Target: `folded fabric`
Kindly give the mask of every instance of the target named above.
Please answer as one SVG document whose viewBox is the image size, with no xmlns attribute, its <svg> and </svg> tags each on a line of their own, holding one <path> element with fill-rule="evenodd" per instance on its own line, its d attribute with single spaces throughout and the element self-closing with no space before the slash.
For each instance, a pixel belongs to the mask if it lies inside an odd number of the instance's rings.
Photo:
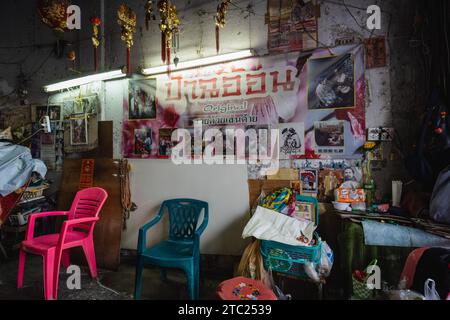
<svg viewBox="0 0 450 320">
<path fill-rule="evenodd" d="M 431 234 L 419 229 L 415 228 L 378 222 L 369 220 L 364 220 L 362 223 L 364 234 L 365 244 L 369 246 L 382 246 L 405 247 L 433 247 L 435 246 L 450 247 L 450 239 Z"/>
<path fill-rule="evenodd" d="M 303 221 L 281 214 L 275 211 L 258 206 L 254 214 L 245 227 L 242 235 L 243 239 L 252 236 L 258 239 L 274 241 L 290 245 L 308 245 L 312 238 L 316 227 L 313 222 L 307 220 Z"/>
<path fill-rule="evenodd" d="M 47 169 L 44 163 L 40 160 L 32 158 L 30 151 L 28 148 L 10 143 L 0 142 L 0 176 L 2 177 L 0 180 L 0 196 L 6 196 L 13 192 L 24 185 L 30 177 L 32 172 L 37 172 L 44 178 L 47 171 Z"/>
</svg>

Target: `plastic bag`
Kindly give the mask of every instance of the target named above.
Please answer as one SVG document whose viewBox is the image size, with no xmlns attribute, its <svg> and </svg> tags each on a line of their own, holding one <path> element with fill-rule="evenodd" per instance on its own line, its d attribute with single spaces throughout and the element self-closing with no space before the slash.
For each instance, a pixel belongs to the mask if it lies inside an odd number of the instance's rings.
<svg viewBox="0 0 450 320">
<path fill-rule="evenodd" d="M 310 279 L 317 283 L 321 281 L 319 274 L 316 269 L 316 266 L 311 262 L 306 262 L 304 265 L 304 269 L 306 274 L 307 274 Z"/>
<path fill-rule="evenodd" d="M 322 281 L 330 275 L 334 260 L 334 254 L 332 250 L 326 242 L 324 241 L 322 244 L 321 259 L 319 264 L 315 264 L 311 262 L 305 262 L 304 267 L 305 272 L 311 280 L 317 283 Z"/>
<path fill-rule="evenodd" d="M 440 300 L 440 297 L 438 293 L 435 288 L 435 281 L 432 279 L 428 279 L 425 281 L 424 288 L 424 295 L 426 300 Z"/>
<path fill-rule="evenodd" d="M 321 278 L 325 278 L 329 276 L 334 262 L 334 254 L 332 250 L 327 243 L 327 242 L 323 241 L 322 244 L 321 260 L 319 268 L 319 274 Z"/>
<path fill-rule="evenodd" d="M 237 275 L 245 277 L 262 281 L 264 285 L 271 289 L 272 289 L 272 281 L 271 276 L 264 268 L 263 261 L 260 252 L 260 240 L 255 240 L 247 246 L 243 254 L 237 270 Z"/>
</svg>

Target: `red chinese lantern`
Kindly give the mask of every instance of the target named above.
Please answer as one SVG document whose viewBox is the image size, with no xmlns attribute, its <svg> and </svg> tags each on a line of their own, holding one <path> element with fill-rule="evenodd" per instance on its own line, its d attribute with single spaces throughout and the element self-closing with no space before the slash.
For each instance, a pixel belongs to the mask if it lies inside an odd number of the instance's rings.
<svg viewBox="0 0 450 320">
<path fill-rule="evenodd" d="M 101 20 L 99 17 L 95 16 L 90 19 L 90 20 L 93 30 L 92 40 L 94 51 L 94 68 L 96 72 L 98 69 L 98 46 L 100 45 L 99 32 L 99 27 L 101 24 Z"/>
</svg>

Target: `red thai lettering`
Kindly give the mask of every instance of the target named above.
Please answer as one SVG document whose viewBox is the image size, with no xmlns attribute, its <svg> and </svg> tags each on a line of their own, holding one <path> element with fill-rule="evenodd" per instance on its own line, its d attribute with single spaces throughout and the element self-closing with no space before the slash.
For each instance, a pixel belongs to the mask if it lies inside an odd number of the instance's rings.
<svg viewBox="0 0 450 320">
<path fill-rule="evenodd" d="M 241 94 L 241 77 L 242 76 L 238 75 L 234 77 L 223 77 L 223 97 L 236 96 L 240 96 Z M 233 87 L 233 84 L 236 88 L 235 92 L 228 90 Z"/>
<path fill-rule="evenodd" d="M 166 82 L 167 92 L 167 99 L 165 100 L 170 101 L 181 100 L 182 96 L 182 90 L 181 86 L 182 76 L 177 76 L 179 77 L 171 77 L 167 84 Z M 173 85 L 177 86 L 174 88 L 171 86 Z M 172 96 L 173 92 L 175 94 Z M 177 80 L 175 81 L 172 80 Z"/>
<path fill-rule="evenodd" d="M 194 100 L 198 98 L 198 96 L 196 94 L 197 89 L 197 85 L 198 81 L 196 80 L 185 80 L 184 83 L 184 89 L 185 93 L 188 93 L 189 91 L 189 87 L 191 87 L 191 96 L 192 100 Z"/>
<path fill-rule="evenodd" d="M 201 91 L 200 99 L 205 99 L 208 94 L 210 98 L 218 98 L 220 93 L 218 89 L 217 88 L 217 80 L 218 79 L 214 78 L 213 79 L 203 80 L 199 80 L 199 84 Z M 208 86 L 208 84 L 211 84 L 211 87 Z"/>
<path fill-rule="evenodd" d="M 294 90 L 295 82 L 291 80 L 292 74 L 292 70 L 286 70 L 286 77 L 285 82 L 279 82 L 279 71 L 275 71 L 270 73 L 270 74 L 273 78 L 273 86 L 272 90 L 274 93 L 278 92 L 278 86 L 282 86 L 284 91 L 290 91 Z"/>
<path fill-rule="evenodd" d="M 246 79 L 247 77 L 247 95 L 258 94 L 262 94 L 266 93 L 266 74 L 265 72 L 261 72 L 261 73 L 253 75 L 251 74 L 247 74 Z M 255 86 L 260 89 L 258 89 L 254 90 Z M 254 79 L 256 80 L 251 80 Z"/>
</svg>

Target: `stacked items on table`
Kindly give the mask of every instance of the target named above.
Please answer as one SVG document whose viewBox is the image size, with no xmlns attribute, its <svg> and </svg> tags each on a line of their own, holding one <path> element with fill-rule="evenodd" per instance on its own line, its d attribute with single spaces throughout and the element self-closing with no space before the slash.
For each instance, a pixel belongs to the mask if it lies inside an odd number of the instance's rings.
<svg viewBox="0 0 450 320">
<path fill-rule="evenodd" d="M 257 202 L 257 206 L 252 217 L 244 229 L 242 237 L 254 237 L 261 240 L 260 251 L 264 266 L 267 271 L 271 270 L 305 279 L 311 279 L 319 283 L 330 273 L 333 261 L 333 255 L 327 244 L 321 241 L 320 237 L 315 231 L 318 220 L 318 203 L 315 198 L 300 195 L 290 188 L 281 188 L 265 196 L 263 192 Z"/>
</svg>

